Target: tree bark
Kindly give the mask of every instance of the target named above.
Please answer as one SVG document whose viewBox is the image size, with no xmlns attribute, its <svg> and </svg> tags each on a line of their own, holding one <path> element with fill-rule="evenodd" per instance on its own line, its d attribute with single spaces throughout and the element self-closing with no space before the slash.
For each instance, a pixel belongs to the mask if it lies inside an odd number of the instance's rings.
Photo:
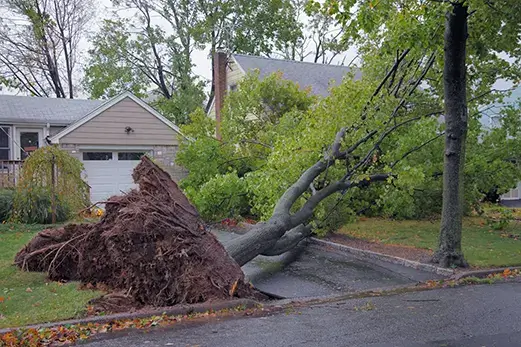
<svg viewBox="0 0 521 347">
<path fill-rule="evenodd" d="M 432 260 L 444 267 L 460 266 L 467 267 L 461 248 L 464 190 L 463 173 L 465 157 L 465 146 L 467 131 L 466 72 L 466 51 L 468 7 L 462 3 L 454 3 L 451 12 L 447 13 L 445 28 L 444 86 L 445 110 L 445 124 L 446 122 L 443 185 L 443 206 L 438 249 Z"/>
</svg>

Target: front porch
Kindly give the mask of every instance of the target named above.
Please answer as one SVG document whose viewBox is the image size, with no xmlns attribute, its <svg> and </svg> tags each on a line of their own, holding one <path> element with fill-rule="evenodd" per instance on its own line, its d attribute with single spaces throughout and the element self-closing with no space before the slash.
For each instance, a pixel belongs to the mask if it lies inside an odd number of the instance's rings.
<svg viewBox="0 0 521 347">
<path fill-rule="evenodd" d="M 15 187 L 23 164 L 23 160 L 0 160 L 0 189 L 13 188 Z"/>
</svg>

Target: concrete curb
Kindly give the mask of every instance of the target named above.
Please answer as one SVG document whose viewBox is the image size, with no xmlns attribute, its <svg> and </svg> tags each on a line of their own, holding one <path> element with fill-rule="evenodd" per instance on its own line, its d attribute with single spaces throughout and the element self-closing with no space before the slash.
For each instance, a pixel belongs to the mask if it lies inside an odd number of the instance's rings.
<svg viewBox="0 0 521 347">
<path fill-rule="evenodd" d="M 404 293 L 426 291 L 436 289 L 425 286 L 419 286 L 417 283 L 412 285 L 402 285 L 379 288 L 352 292 L 342 293 L 320 296 L 304 297 L 290 298 L 267 302 L 262 303 L 263 308 L 280 308 L 303 305 L 309 305 L 329 303 L 347 300 L 371 298 L 378 297 L 396 295 Z"/>
<path fill-rule="evenodd" d="M 216 311 L 235 308 L 239 306 L 243 306 L 246 308 L 252 308 L 257 307 L 260 303 L 254 300 L 248 299 L 239 299 L 227 301 L 211 302 L 189 305 L 183 305 L 168 307 L 161 309 L 156 309 L 149 311 L 126 312 L 104 316 L 96 316 L 77 319 L 54 322 L 30 325 L 28 326 L 16 327 L 0 329 L 0 335 L 16 330 L 33 328 L 37 329 L 44 328 L 50 328 L 63 325 L 73 325 L 93 323 L 94 324 L 104 324 L 109 323 L 112 321 L 126 319 L 136 319 L 156 316 L 160 316 L 164 314 L 171 316 L 184 315 L 194 313 L 203 313 L 212 310 Z"/>
<path fill-rule="evenodd" d="M 456 272 L 453 270 L 447 269 L 435 266 L 436 265 L 422 263 L 406 259 L 366 250 L 355 248 L 341 244 L 314 238 L 310 238 L 311 242 L 321 245 L 331 247 L 350 254 L 361 260 L 374 259 L 392 263 L 424 271 L 433 273 L 444 276 L 453 276 Z"/>
<path fill-rule="evenodd" d="M 464 278 L 475 277 L 481 278 L 492 274 L 501 273 L 508 269 L 513 270 L 521 270 L 521 266 L 516 266 L 518 267 L 507 267 L 490 269 L 478 270 L 469 271 L 456 274 L 450 278 L 453 280 L 457 280 L 456 281 Z"/>
</svg>

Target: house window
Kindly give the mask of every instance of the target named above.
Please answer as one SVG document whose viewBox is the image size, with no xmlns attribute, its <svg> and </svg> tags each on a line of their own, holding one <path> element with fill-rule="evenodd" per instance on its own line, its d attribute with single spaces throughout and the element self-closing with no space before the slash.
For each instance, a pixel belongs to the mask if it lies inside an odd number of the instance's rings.
<svg viewBox="0 0 521 347">
<path fill-rule="evenodd" d="M 86 161 L 99 161 L 112 160 L 112 157 L 113 153 L 111 152 L 83 152 L 83 160 Z"/>
<path fill-rule="evenodd" d="M 143 152 L 119 152 L 118 155 L 118 160 L 140 160 L 141 158 L 145 153 Z"/>
<path fill-rule="evenodd" d="M 10 139 L 9 135 L 10 133 L 10 127 L 1 126 L 0 129 L 0 160 L 9 160 L 10 158 L 10 145 L 9 147 Z"/>
<path fill-rule="evenodd" d="M 237 90 L 237 84 L 233 84 L 229 86 L 229 91 L 233 92 Z"/>
</svg>

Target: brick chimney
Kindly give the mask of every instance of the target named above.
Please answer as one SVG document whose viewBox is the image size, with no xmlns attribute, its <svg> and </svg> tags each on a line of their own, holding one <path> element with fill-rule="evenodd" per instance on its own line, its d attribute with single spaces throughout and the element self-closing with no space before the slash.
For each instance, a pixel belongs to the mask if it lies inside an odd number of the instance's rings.
<svg viewBox="0 0 521 347">
<path fill-rule="evenodd" d="M 217 139 L 221 140 L 221 112 L 223 105 L 225 95 L 227 91 L 227 78 L 226 74 L 227 66 L 227 54 L 222 51 L 216 51 L 214 54 L 214 64 L 213 68 L 214 78 L 214 98 L 215 102 L 214 103 L 216 122 L 216 135 Z"/>
</svg>

